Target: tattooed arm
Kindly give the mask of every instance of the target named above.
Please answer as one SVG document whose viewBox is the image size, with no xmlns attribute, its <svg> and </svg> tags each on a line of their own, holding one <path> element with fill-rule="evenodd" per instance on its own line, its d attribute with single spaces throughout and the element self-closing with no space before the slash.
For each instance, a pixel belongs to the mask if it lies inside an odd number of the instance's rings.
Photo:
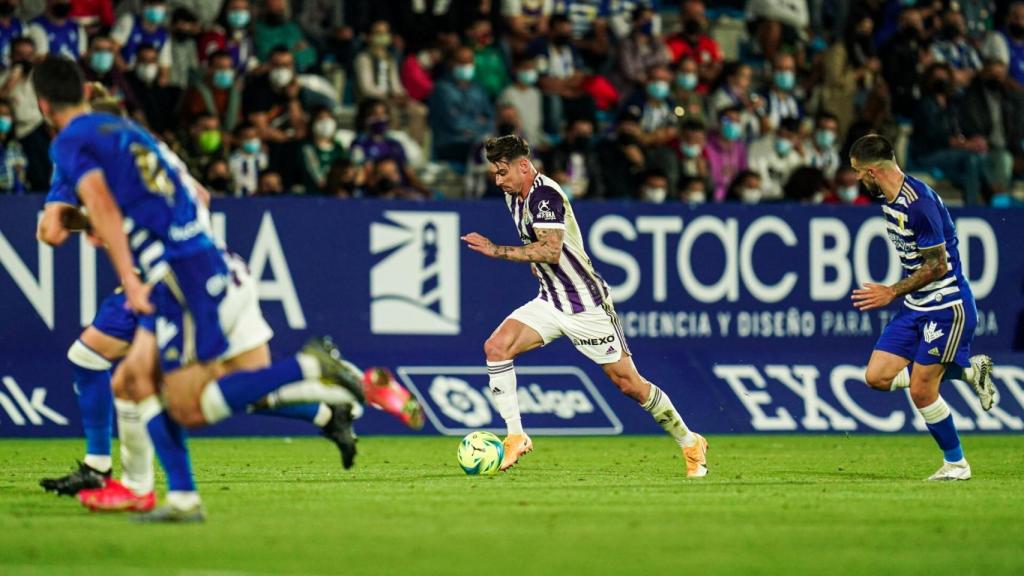
<svg viewBox="0 0 1024 576">
<path fill-rule="evenodd" d="M 942 277 L 948 269 L 945 243 L 932 247 L 920 249 L 922 264 L 914 273 L 891 286 L 868 283 L 863 288 L 854 290 L 852 297 L 855 307 L 862 311 L 870 310 L 884 307 L 897 298 L 913 292 Z"/>
<path fill-rule="evenodd" d="M 564 235 L 564 230 L 559 228 L 535 228 L 537 240 L 530 244 L 522 246 L 502 246 L 496 245 L 484 236 L 474 232 L 462 237 L 470 249 L 491 257 L 518 262 L 523 262 L 557 264 L 560 258 Z"/>
</svg>

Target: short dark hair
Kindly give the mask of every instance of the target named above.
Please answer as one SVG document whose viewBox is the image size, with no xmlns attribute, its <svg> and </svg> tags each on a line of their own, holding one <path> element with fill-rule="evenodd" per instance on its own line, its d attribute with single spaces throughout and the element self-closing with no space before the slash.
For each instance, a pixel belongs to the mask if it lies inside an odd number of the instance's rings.
<svg viewBox="0 0 1024 576">
<path fill-rule="evenodd" d="M 85 101 L 84 77 L 80 67 L 72 60 L 64 56 L 57 55 L 50 53 L 39 64 L 34 67 L 32 74 L 32 84 L 38 97 L 47 100 L 54 108 L 68 107 L 81 104 Z"/>
<path fill-rule="evenodd" d="M 875 133 L 871 133 L 861 137 L 855 141 L 850 150 L 850 157 L 861 163 L 874 163 L 884 161 L 895 161 L 895 153 L 892 145 L 887 139 L 880 135 Z"/>
<path fill-rule="evenodd" d="M 530 157 L 530 145 L 523 139 L 513 134 L 490 139 L 486 141 L 484 145 L 486 158 L 490 163 L 495 164 L 499 162 L 509 163 L 517 159 Z"/>
<path fill-rule="evenodd" d="M 701 132 L 706 132 L 706 127 L 703 121 L 698 120 L 691 117 L 683 121 L 680 125 L 680 129 L 684 132 L 692 131 Z"/>
</svg>

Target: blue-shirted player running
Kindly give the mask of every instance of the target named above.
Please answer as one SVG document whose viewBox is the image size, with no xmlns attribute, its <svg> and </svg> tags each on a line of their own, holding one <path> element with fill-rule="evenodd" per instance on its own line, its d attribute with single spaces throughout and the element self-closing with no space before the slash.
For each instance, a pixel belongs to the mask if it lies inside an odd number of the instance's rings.
<svg viewBox="0 0 1024 576">
<path fill-rule="evenodd" d="M 154 333 L 138 341 L 147 331 L 137 331 L 137 345 L 158 348 L 164 387 L 162 397 L 153 389 L 138 392 L 139 410 L 169 481 L 168 504 L 145 515 L 143 519 L 162 521 L 199 521 L 205 516 L 192 475 L 183 426 L 202 426 L 245 411 L 249 405 L 272 393 L 296 401 L 338 403 L 350 399 L 363 402 L 362 383 L 353 375 L 329 340 L 315 339 L 298 353 L 263 368 L 249 369 L 245 363 L 247 351 L 254 351 L 254 361 L 262 361 L 269 329 L 262 317 L 252 282 L 241 282 L 200 219 L 200 210 L 187 189 L 184 175 L 151 134 L 129 120 L 106 114 L 92 113 L 87 103 L 82 72 L 72 60 L 49 55 L 33 69 L 33 83 L 43 116 L 59 131 L 51 146 L 55 185 L 73 190 L 86 209 L 93 234 L 104 244 L 123 288 L 128 307 L 141 314 L 155 314 Z M 144 284 L 134 269 L 160 258 L 166 263 L 162 278 L 150 277 Z M 160 241 L 157 248 L 140 250 L 153 236 Z M 233 359 L 233 373 L 224 373 L 226 359 Z"/>
<path fill-rule="evenodd" d="M 991 359 L 984 355 L 971 356 L 970 351 L 977 318 L 974 296 L 962 270 L 955 227 L 946 208 L 934 190 L 920 181 L 903 173 L 896 162 L 892 145 L 883 137 L 873 134 L 862 137 L 853 144 L 850 154 L 852 167 L 869 191 L 884 196 L 883 210 L 889 238 L 895 247 L 905 272 L 903 279 L 891 286 L 869 283 L 852 293 L 853 304 L 861 311 L 882 308 L 902 296 L 903 306 L 883 331 L 870 358 L 865 379 L 872 388 L 887 391 L 909 388 L 912 400 L 944 454 L 944 465 L 928 480 L 969 480 L 971 469 L 965 458 L 951 412 L 939 393 L 940 381 L 955 379 L 968 382 L 978 395 L 984 410 L 989 410 L 998 399 L 990 376 L 993 366 Z"/>
</svg>

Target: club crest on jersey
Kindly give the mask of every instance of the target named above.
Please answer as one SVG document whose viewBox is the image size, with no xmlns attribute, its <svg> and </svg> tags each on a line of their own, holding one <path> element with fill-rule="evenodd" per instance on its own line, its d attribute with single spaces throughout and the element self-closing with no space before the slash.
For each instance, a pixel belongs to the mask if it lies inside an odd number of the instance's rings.
<svg viewBox="0 0 1024 576">
<path fill-rule="evenodd" d="M 944 332 L 938 328 L 936 322 L 932 321 L 925 326 L 924 331 L 924 339 L 926 343 L 930 343 L 943 336 L 944 336 Z"/>
<path fill-rule="evenodd" d="M 412 211 L 388 211 L 383 213 L 383 222 L 373 222 L 370 227 L 370 249 L 376 260 L 370 273 L 371 308 L 371 330 L 373 334 L 460 334 L 459 215 L 454 212 Z"/>
<path fill-rule="evenodd" d="M 550 208 L 550 200 L 541 200 L 538 204 L 536 218 L 539 220 L 555 221 L 556 217 L 554 213 Z"/>
</svg>

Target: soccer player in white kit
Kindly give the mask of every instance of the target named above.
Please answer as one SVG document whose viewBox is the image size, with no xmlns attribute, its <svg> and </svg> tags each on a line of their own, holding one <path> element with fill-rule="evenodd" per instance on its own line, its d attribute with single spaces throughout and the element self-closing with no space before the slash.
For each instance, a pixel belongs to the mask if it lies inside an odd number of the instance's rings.
<svg viewBox="0 0 1024 576">
<path fill-rule="evenodd" d="M 585 250 L 580 229 L 567 198 L 555 181 L 539 173 L 530 160 L 530 147 L 524 140 L 514 135 L 491 139 L 485 143 L 485 152 L 497 185 L 504 193 L 523 246 L 499 246 L 475 231 L 462 237 L 470 249 L 490 257 L 528 263 L 541 284 L 538 296 L 509 315 L 487 340 L 484 346 L 489 374 L 489 387 L 495 403 L 507 426 L 501 470 L 506 470 L 516 464 L 521 456 L 533 450 L 533 443 L 523 429 L 518 403 L 514 359 L 523 353 L 545 345 L 563 335 L 569 337 L 580 352 L 598 364 L 621 392 L 638 402 L 676 440 L 684 455 L 688 477 L 707 476 L 706 453 L 709 444 L 702 436 L 689 430 L 665 392 L 641 376 L 634 365 L 606 284 L 594 268 Z"/>
</svg>

